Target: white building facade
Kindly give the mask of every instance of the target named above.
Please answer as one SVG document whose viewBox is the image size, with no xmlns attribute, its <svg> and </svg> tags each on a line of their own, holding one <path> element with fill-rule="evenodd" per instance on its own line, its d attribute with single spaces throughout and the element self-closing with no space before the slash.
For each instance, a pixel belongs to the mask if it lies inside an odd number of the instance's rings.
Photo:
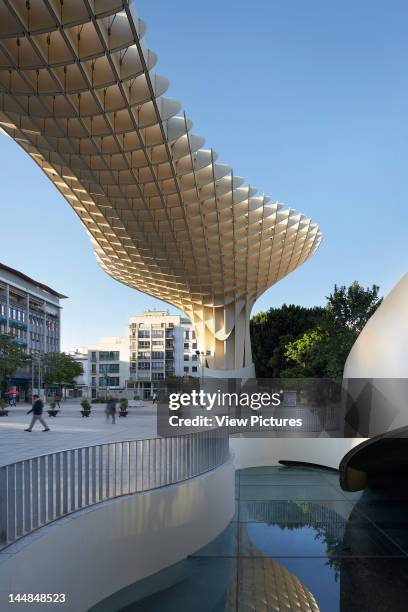
<svg viewBox="0 0 408 612">
<path fill-rule="evenodd" d="M 166 311 L 145 311 L 143 315 L 136 316 L 129 318 L 129 336 L 128 341 L 130 362 L 128 387 L 133 388 L 136 395 L 143 399 L 151 397 L 154 392 L 163 388 L 168 377 L 193 376 L 200 376 L 200 357 L 197 353 L 197 342 L 193 326 L 189 320 L 179 315 L 173 315 Z"/>
<path fill-rule="evenodd" d="M 91 399 L 105 399 L 110 391 L 114 391 L 125 390 L 129 376 L 129 346 L 126 338 L 112 337 L 103 337 L 100 342 L 87 347 L 88 351 L 88 394 Z"/>
<path fill-rule="evenodd" d="M 166 379 L 170 377 L 201 376 L 203 356 L 199 354 L 194 328 L 190 321 L 184 317 L 171 314 L 167 311 L 145 311 L 143 315 L 130 317 L 126 337 L 103 337 L 100 342 L 70 351 L 70 355 L 83 365 L 84 374 L 77 378 L 75 387 L 69 391 L 70 397 L 86 397 L 90 399 L 105 399 L 109 392 L 122 392 L 127 389 L 127 395 L 149 400 L 155 392 L 160 392 L 165 386 Z"/>
<path fill-rule="evenodd" d="M 70 351 L 69 354 L 76 362 L 81 364 L 84 372 L 79 376 L 75 378 L 75 387 L 66 390 L 66 396 L 69 398 L 88 398 L 89 394 L 89 362 L 88 349 L 83 347 Z"/>
</svg>

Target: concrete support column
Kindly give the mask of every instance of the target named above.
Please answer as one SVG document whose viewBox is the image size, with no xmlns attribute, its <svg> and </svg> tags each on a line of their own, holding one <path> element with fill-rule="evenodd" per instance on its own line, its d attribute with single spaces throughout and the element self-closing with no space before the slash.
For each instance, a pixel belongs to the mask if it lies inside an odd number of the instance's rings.
<svg viewBox="0 0 408 612">
<path fill-rule="evenodd" d="M 214 306 L 204 306 L 198 305 L 190 312 L 185 312 L 194 325 L 199 350 L 204 353 L 203 364 L 206 369 L 213 371 L 219 371 L 222 378 L 227 373 L 245 370 L 254 372 L 250 339 L 249 319 L 252 305 L 244 300 L 237 300 L 226 305 Z"/>
</svg>

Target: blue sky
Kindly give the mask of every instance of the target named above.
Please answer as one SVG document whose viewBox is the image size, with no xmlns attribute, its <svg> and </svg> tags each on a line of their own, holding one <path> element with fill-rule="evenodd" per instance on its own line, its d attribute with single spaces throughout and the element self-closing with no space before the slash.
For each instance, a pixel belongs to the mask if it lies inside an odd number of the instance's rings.
<svg viewBox="0 0 408 612">
<path fill-rule="evenodd" d="M 308 305 L 321 304 L 335 283 L 347 284 L 356 279 L 364 285 L 378 284 L 385 295 L 406 271 L 407 254 L 408 200 L 407 164 L 408 156 L 407 0 L 380 1 L 272 0 L 192 2 L 188 0 L 137 0 L 136 5 L 140 16 L 148 22 L 147 44 L 160 56 L 155 71 L 170 78 L 171 86 L 166 95 L 179 99 L 194 124 L 193 131 L 206 137 L 206 145 L 218 151 L 220 161 L 233 165 L 234 172 L 266 193 L 312 217 L 320 225 L 325 237 L 320 249 L 311 260 L 263 295 L 255 305 L 254 312 L 287 302 Z M 87 235 L 72 210 L 32 161 L 9 139 L 0 136 L 1 185 L 0 194 L 1 224 L 0 261 L 26 272 L 69 296 L 63 310 L 63 348 L 97 341 L 101 335 L 122 335 L 128 317 L 150 307 L 162 308 L 161 302 L 116 283 L 98 268 Z"/>
</svg>

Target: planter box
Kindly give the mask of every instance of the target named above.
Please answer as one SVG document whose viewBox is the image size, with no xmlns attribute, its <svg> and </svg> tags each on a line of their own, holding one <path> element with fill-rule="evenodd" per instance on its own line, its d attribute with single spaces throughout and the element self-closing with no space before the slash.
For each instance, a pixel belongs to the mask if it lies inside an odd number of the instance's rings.
<svg viewBox="0 0 408 612">
<path fill-rule="evenodd" d="M 119 411 L 119 417 L 126 417 L 128 413 L 127 409 L 126 411 Z"/>
<path fill-rule="evenodd" d="M 81 410 L 82 417 L 89 417 L 91 412 L 90 410 Z"/>
<path fill-rule="evenodd" d="M 0 417 L 7 416 L 8 416 L 8 412 L 10 411 L 7 410 L 0 410 Z"/>
<path fill-rule="evenodd" d="M 60 410 L 53 410 L 51 409 L 47 411 L 49 416 L 52 417 L 56 417 L 59 411 Z"/>
</svg>

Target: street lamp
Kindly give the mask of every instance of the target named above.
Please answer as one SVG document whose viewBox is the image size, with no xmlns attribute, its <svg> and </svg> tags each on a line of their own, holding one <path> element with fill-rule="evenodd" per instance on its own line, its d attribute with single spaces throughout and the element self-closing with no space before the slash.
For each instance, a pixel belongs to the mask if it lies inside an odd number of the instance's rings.
<svg viewBox="0 0 408 612">
<path fill-rule="evenodd" d="M 37 388 L 39 396 L 42 383 L 42 373 L 41 369 L 42 363 L 42 356 L 41 352 L 33 349 L 31 351 L 31 395 L 35 394 L 34 393 L 35 375 L 35 369 L 37 365 L 38 370 L 37 379 L 37 383 L 38 387 Z"/>
</svg>

